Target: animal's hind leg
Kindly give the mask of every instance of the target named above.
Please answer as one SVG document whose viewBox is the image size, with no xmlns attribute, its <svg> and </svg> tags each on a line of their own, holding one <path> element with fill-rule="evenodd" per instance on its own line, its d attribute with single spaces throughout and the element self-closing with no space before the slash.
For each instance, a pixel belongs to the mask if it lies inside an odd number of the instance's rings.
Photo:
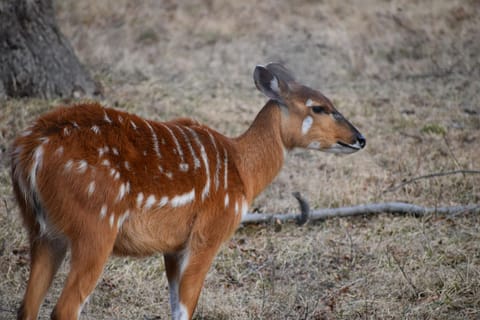
<svg viewBox="0 0 480 320">
<path fill-rule="evenodd" d="M 44 237 L 35 238 L 31 237 L 31 262 L 30 273 L 26 291 L 22 304 L 18 311 L 17 319 L 37 319 L 38 312 L 41 304 L 63 259 L 64 259 L 67 247 L 66 241 L 61 239 L 51 239 Z"/>
<path fill-rule="evenodd" d="M 69 273 L 64 288 L 55 308 L 52 313 L 52 319 L 59 320 L 71 320 L 78 319 L 81 312 L 82 308 L 88 297 L 95 287 L 107 260 L 112 251 L 116 235 L 116 231 L 110 229 L 108 233 L 103 230 L 95 229 L 88 233 L 82 232 L 80 237 L 71 240 L 71 264 Z"/>
</svg>

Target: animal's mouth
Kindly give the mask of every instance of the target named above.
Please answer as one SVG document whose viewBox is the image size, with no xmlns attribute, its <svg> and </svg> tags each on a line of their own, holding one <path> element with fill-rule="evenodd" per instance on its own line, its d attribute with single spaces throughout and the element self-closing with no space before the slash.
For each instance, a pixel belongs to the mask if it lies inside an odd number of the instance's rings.
<svg viewBox="0 0 480 320">
<path fill-rule="evenodd" d="M 358 141 L 354 144 L 350 144 L 344 143 L 340 141 L 337 141 L 337 145 L 338 144 L 343 147 L 352 149 L 356 151 L 357 151 L 363 148 L 362 147 Z"/>
</svg>

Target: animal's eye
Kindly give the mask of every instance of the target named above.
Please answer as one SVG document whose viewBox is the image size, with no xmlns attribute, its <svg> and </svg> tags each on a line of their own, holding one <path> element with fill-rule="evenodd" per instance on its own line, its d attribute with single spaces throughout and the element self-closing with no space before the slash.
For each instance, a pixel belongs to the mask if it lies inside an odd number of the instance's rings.
<svg viewBox="0 0 480 320">
<path fill-rule="evenodd" d="M 322 106 L 315 106 L 311 107 L 314 113 L 323 114 L 327 113 L 327 111 L 326 107 Z"/>
</svg>

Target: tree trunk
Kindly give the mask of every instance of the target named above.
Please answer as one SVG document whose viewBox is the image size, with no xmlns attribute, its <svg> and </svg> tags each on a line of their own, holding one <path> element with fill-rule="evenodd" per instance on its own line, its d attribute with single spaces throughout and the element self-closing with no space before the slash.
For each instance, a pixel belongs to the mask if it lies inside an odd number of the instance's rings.
<svg viewBox="0 0 480 320">
<path fill-rule="evenodd" d="M 78 60 L 70 44 L 61 33 L 56 23 L 55 14 L 52 0 L 0 0 L 0 97 L 39 97 L 43 98 L 68 97 L 86 94 L 91 95 L 99 94 L 95 82 Z"/>
</svg>

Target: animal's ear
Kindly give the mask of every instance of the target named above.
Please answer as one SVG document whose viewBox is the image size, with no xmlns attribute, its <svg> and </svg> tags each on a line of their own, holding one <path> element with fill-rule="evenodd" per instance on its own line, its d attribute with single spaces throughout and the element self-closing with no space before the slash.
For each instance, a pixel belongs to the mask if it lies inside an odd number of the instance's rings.
<svg viewBox="0 0 480 320">
<path fill-rule="evenodd" d="M 268 97 L 281 103 L 284 104 L 284 100 L 283 98 L 288 90 L 288 84 L 275 74 L 268 69 L 268 65 L 266 67 L 258 65 L 260 66 L 256 66 L 254 73 L 254 80 L 255 84 L 259 91 L 260 91 Z"/>
</svg>

